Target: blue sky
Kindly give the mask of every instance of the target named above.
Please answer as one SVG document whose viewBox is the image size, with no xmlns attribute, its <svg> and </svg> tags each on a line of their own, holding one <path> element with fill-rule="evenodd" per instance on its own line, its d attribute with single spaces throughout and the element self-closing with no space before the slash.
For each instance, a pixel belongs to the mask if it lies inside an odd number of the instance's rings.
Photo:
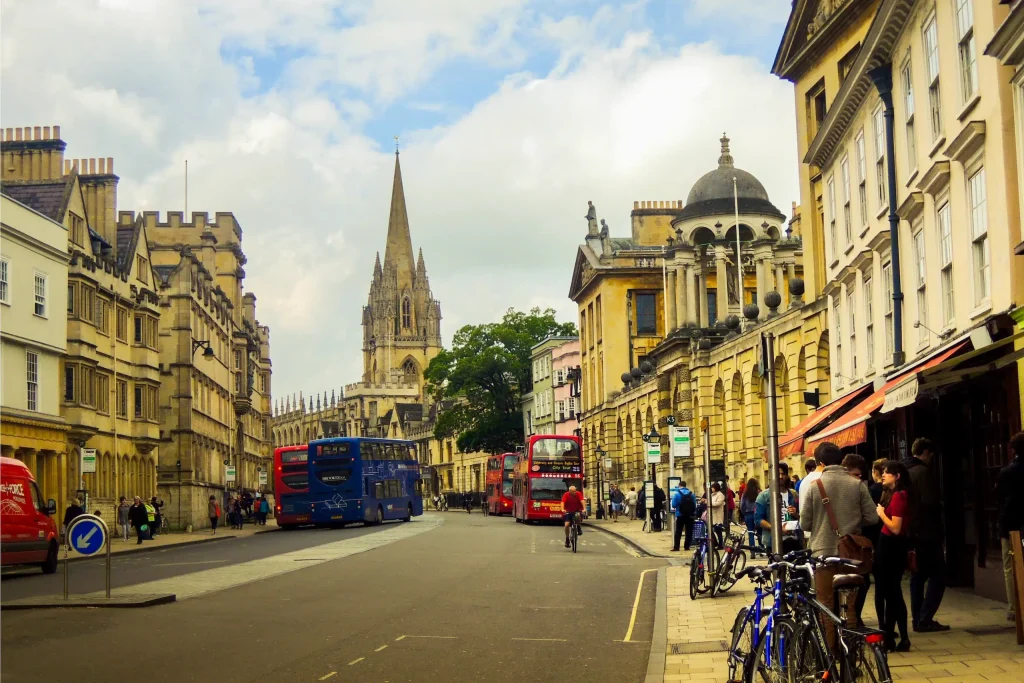
<svg viewBox="0 0 1024 683">
<path fill-rule="evenodd" d="M 564 321 L 578 318 L 567 291 L 589 199 L 616 236 L 628 236 L 632 201 L 684 199 L 692 183 L 716 164 L 722 131 L 729 132 L 736 164 L 761 178 L 775 205 L 785 212 L 798 195 L 792 86 L 768 73 L 790 6 L 789 0 L 297 0 L 39 0 L 4 4 L 0 24 L 1 125 L 61 125 L 69 157 L 114 157 L 120 177 L 119 210 L 182 210 L 182 167 L 189 160 L 189 210 L 232 211 L 243 227 L 247 290 L 257 295 L 257 316 L 271 328 L 275 396 L 337 389 L 361 378 L 360 310 L 366 299 L 375 251 L 383 249 L 394 159 L 393 135 L 401 135 L 402 163 L 414 247 L 423 249 L 433 293 L 441 302 L 445 341 L 462 325 L 493 321 L 509 308 L 552 307 Z M 40 24 L 47 25 L 49 41 L 31 40 Z"/>
</svg>

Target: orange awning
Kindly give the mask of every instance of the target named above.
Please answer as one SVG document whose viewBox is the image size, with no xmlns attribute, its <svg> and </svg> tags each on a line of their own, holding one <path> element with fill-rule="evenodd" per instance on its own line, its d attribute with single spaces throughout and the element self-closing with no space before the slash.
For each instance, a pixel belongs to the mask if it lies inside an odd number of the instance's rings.
<svg viewBox="0 0 1024 683">
<path fill-rule="evenodd" d="M 848 405 L 853 401 L 864 397 L 870 389 L 870 385 L 865 385 L 817 409 L 797 425 L 793 427 L 782 436 L 779 441 L 779 458 L 787 458 L 798 453 L 803 453 L 805 436 L 829 418 L 837 414 L 843 407 Z"/>
<path fill-rule="evenodd" d="M 880 389 L 869 396 L 825 430 L 807 439 L 808 446 L 827 439 L 841 448 L 860 444 L 867 441 L 866 422 L 884 403 L 887 390 L 899 384 L 912 375 L 943 362 L 969 344 L 970 340 L 963 340 L 912 369 L 904 372 L 891 379 Z"/>
</svg>

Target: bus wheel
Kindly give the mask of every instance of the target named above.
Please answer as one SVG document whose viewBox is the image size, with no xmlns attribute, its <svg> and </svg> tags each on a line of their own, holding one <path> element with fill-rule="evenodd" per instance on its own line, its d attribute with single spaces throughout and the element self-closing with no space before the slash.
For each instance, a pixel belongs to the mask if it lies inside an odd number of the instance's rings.
<svg viewBox="0 0 1024 683">
<path fill-rule="evenodd" d="M 378 506 L 375 521 L 375 525 L 381 525 L 384 520 L 382 507 Z"/>
<path fill-rule="evenodd" d="M 287 531 L 293 530 L 297 528 L 297 525 L 293 524 L 279 524 L 280 529 Z"/>
<path fill-rule="evenodd" d="M 411 503 L 408 507 L 408 512 L 407 516 L 403 518 L 402 522 L 410 522 L 412 518 L 413 515 L 413 511 Z"/>
<path fill-rule="evenodd" d="M 58 550 L 56 542 L 51 542 L 49 548 L 46 560 L 40 565 L 43 574 L 52 574 L 56 572 L 58 567 Z"/>
</svg>

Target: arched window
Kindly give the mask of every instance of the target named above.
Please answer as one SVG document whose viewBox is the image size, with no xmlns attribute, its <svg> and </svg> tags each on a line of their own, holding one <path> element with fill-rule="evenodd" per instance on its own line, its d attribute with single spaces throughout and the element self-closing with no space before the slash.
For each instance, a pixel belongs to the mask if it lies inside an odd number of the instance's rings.
<svg viewBox="0 0 1024 683">
<path fill-rule="evenodd" d="M 411 328 L 411 304 L 410 300 L 407 296 L 403 298 L 401 306 L 401 314 L 402 328 L 407 329 Z"/>
<path fill-rule="evenodd" d="M 403 373 L 407 378 L 411 378 L 417 376 L 417 370 L 415 362 L 410 358 L 403 363 L 402 368 Z"/>
</svg>

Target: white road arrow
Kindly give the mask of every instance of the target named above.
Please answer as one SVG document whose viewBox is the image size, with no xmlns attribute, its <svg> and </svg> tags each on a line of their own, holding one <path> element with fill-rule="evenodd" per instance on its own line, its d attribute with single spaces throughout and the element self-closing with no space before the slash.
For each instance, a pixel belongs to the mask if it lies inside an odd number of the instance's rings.
<svg viewBox="0 0 1024 683">
<path fill-rule="evenodd" d="M 87 533 L 81 536 L 76 539 L 75 544 L 78 550 L 82 550 L 88 547 L 88 542 L 98 529 L 97 527 L 93 526 Z"/>
</svg>

